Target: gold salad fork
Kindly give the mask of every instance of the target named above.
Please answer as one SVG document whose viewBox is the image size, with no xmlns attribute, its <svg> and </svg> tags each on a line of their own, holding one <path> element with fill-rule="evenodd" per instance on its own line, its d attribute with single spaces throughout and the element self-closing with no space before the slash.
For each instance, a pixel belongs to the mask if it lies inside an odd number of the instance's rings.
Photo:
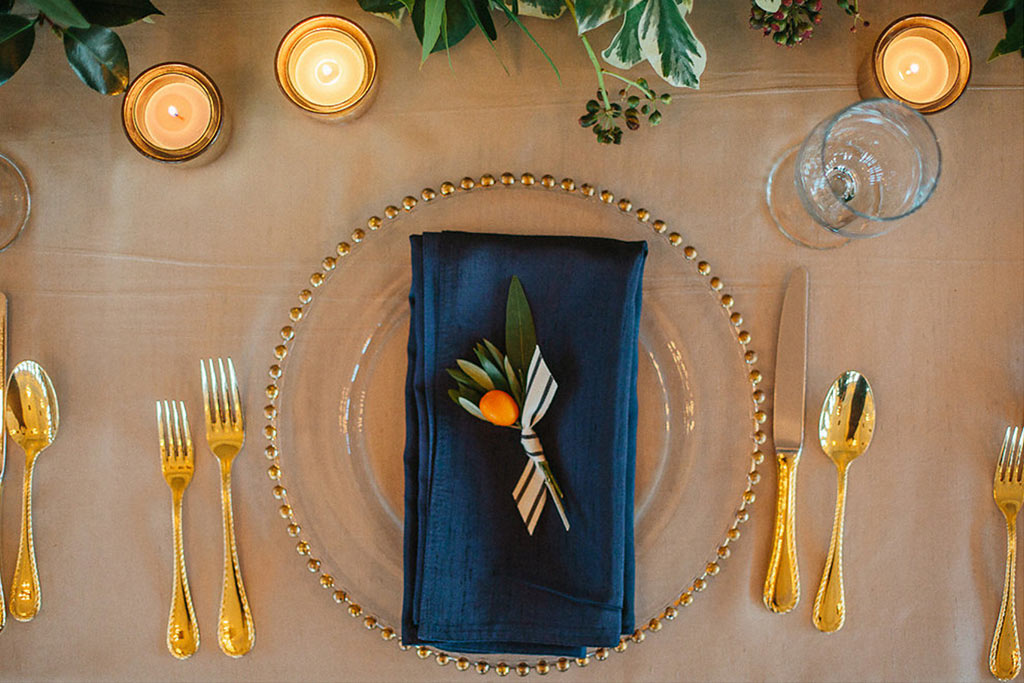
<svg viewBox="0 0 1024 683">
<path fill-rule="evenodd" d="M 177 402 L 158 401 L 156 405 L 162 470 L 163 475 L 172 493 L 172 511 L 174 542 L 174 580 L 167 636 L 167 646 L 172 655 L 180 659 L 189 658 L 198 648 L 200 636 L 189 588 L 185 563 L 182 535 L 182 503 L 184 492 L 191 481 L 194 471 L 194 453 L 186 411 L 183 403 Z"/>
<path fill-rule="evenodd" d="M 1021 467 L 1021 458 L 1024 447 L 1024 428 L 1008 427 L 1001 448 L 994 480 L 994 500 L 1006 519 L 1007 533 L 1007 555 L 1002 604 L 990 651 L 989 665 L 991 673 L 997 678 L 1005 680 L 1016 677 L 1020 669 L 1021 660 L 1015 611 L 1016 520 L 1024 499 L 1024 474 Z"/>
<path fill-rule="evenodd" d="M 201 361 L 201 371 L 207 439 L 210 448 L 219 461 L 221 477 L 221 490 L 224 533 L 224 578 L 219 617 L 218 637 L 221 650 L 231 657 L 241 657 L 252 648 L 254 640 L 254 626 L 243 584 L 235 541 L 231 494 L 231 465 L 244 443 L 243 417 L 236 375 L 231 358 L 227 359 L 227 376 L 223 359 L 218 358 L 216 373 L 213 360 Z"/>
</svg>

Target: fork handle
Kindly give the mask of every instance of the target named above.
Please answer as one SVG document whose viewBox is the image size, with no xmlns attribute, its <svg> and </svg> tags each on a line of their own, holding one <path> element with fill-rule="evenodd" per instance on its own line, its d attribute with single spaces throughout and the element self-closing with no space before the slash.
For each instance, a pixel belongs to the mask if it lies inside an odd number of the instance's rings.
<svg viewBox="0 0 1024 683">
<path fill-rule="evenodd" d="M 220 609 L 218 637 L 221 650 L 227 655 L 239 658 L 249 652 L 253 645 L 255 633 L 253 620 L 246 596 L 237 553 L 233 521 L 230 462 L 226 463 L 221 461 L 221 489 L 224 535 L 224 579 Z"/>
<path fill-rule="evenodd" d="M 197 650 L 200 638 L 198 626 L 190 593 L 185 563 L 182 530 L 182 507 L 183 491 L 175 490 L 172 495 L 172 512 L 174 539 L 174 580 L 170 613 L 167 634 L 167 646 L 172 655 L 180 659 L 188 658 Z"/>
<path fill-rule="evenodd" d="M 997 678 L 1005 680 L 1016 677 L 1020 669 L 1021 661 L 1015 610 L 1015 574 L 1016 552 L 1016 517 L 1007 514 L 1007 555 L 1002 604 L 990 651 L 989 666 L 991 673 Z"/>
<path fill-rule="evenodd" d="M 847 481 L 847 465 L 837 466 L 837 492 L 834 522 L 829 550 L 813 609 L 812 619 L 815 626 L 823 632 L 834 632 L 842 628 L 845 620 L 845 602 L 842 569 L 842 549 Z"/>
<path fill-rule="evenodd" d="M 800 455 L 797 451 L 795 454 L 779 454 L 777 459 L 778 483 L 775 519 L 771 554 L 763 592 L 763 602 L 770 611 L 777 613 L 785 613 L 793 610 L 799 601 L 800 593 L 799 573 L 797 564 L 795 532 L 796 474 Z"/>
<path fill-rule="evenodd" d="M 27 451 L 24 475 L 22 518 L 19 551 L 12 583 L 10 602 L 10 609 L 13 617 L 19 621 L 30 621 L 35 617 L 41 607 L 41 593 L 34 550 L 32 516 L 32 489 L 34 468 L 36 453 Z"/>
</svg>

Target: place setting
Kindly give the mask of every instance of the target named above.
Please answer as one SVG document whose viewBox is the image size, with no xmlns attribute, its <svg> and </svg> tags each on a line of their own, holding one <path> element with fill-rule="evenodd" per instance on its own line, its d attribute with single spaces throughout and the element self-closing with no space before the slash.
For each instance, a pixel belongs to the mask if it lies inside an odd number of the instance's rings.
<svg viewBox="0 0 1024 683">
<path fill-rule="evenodd" d="M 450 160 L 376 158 L 403 179 L 292 198 L 326 217 L 331 232 L 291 224 L 268 269 L 263 227 L 234 225 L 201 205 L 213 195 L 201 187 L 180 216 L 209 216 L 207 225 L 180 227 L 210 251 L 155 255 L 125 246 L 120 284 L 99 286 L 76 270 L 46 296 L 127 297 L 121 331 L 131 329 L 150 366 L 136 380 L 122 373 L 109 386 L 162 382 L 163 392 L 133 389 L 118 418 L 146 423 L 147 440 L 129 445 L 157 496 L 135 499 L 161 526 L 140 548 L 147 590 L 133 617 L 146 640 L 137 676 L 313 677 L 319 662 L 284 674 L 290 651 L 308 658 L 300 629 L 328 627 L 339 653 L 365 663 L 384 657 L 406 677 L 577 675 L 655 679 L 646 659 L 677 645 L 681 661 L 720 649 L 722 658 L 749 656 L 720 637 L 722 615 L 769 648 L 792 638 L 795 659 L 855 646 L 871 624 L 879 598 L 864 589 L 879 568 L 879 518 L 896 491 L 908 423 L 935 416 L 906 408 L 925 367 L 908 355 L 905 372 L 878 355 L 879 338 L 896 358 L 922 337 L 962 323 L 918 299 L 902 326 L 870 310 L 836 330 L 836 319 L 878 290 L 894 298 L 892 260 L 931 263 L 891 232 L 947 220 L 950 176 L 964 184 L 964 151 L 946 119 L 992 88 L 979 57 L 1014 59 L 1022 2 L 985 3 L 976 22 L 1005 21 L 1006 35 L 991 53 L 968 41 L 979 29 L 913 8 L 899 18 L 858 1 L 756 0 L 742 3 L 743 40 L 777 44 L 789 58 L 852 30 L 843 65 L 850 97 L 805 101 L 781 138 L 745 157 L 726 191 L 747 198 L 746 218 L 688 211 L 685 186 L 669 204 L 649 144 L 694 102 L 763 97 L 762 91 L 696 90 L 715 75 L 716 38 L 698 2 L 361 1 L 306 16 L 294 8 L 275 8 L 272 46 L 262 28 L 242 51 L 263 44 L 260 80 L 239 97 L 240 75 L 206 49 L 164 50 L 148 62 L 134 37 L 172 20 L 176 9 L 139 1 L 28 0 L 0 4 L 0 87 L 22 82 L 47 31 L 60 37 L 71 72 L 88 88 L 116 99 L 111 152 L 119 171 L 167 178 L 168 197 L 193 181 L 220 185 L 243 161 L 262 122 L 249 110 L 257 105 L 279 135 L 305 134 L 305 153 L 355 165 L 320 136 L 363 145 L 398 115 L 399 58 L 412 41 L 421 72 L 482 40 L 512 78 L 527 46 L 561 84 L 567 48 L 545 42 L 557 20 L 567 25 L 597 90 L 565 127 L 593 154 L 647 145 L 616 177 L 590 177 L 532 162 L 495 159 L 450 175 Z M 63 390 L 82 381 L 17 302 L 38 292 L 2 267 L 63 253 L 51 241 L 51 172 L 23 141 L 8 154 L 0 140 L 0 368 L 4 422 L 0 474 L 23 479 L 19 544 L 3 538 L 0 642 L 23 621 L 52 635 L 68 626 L 49 619 L 42 589 L 56 575 L 47 567 L 74 531 L 51 523 L 35 538 L 32 509 L 59 509 L 59 498 L 33 496 L 33 478 L 60 478 L 83 445 L 58 429 L 82 409 Z M 980 615 L 958 636 L 959 666 L 949 677 L 1015 679 L 1021 666 L 1015 606 L 1016 522 L 1024 496 L 1024 424 L 1005 404 L 1019 404 L 1019 360 L 991 390 L 999 424 L 963 456 L 993 484 L 968 494 L 989 515 L 973 526 L 974 580 L 987 580 L 1005 520 L 1005 576 L 989 593 L 969 596 Z M 819 669 L 823 677 L 901 680 L 911 671 L 879 652 L 875 669 Z M 196 314 L 184 328 L 147 329 L 148 311 L 175 305 L 179 289 Z M 810 668 L 786 669 L 780 651 L 761 677 L 811 679 Z M 679 680 L 722 678 L 722 664 L 678 672 Z M 229 203 L 255 202 L 267 219 L 290 210 L 238 193 Z M 69 248 L 86 259 L 118 247 L 100 240 Z M 23 666 L 20 676 L 61 679 L 74 672 Z M 153 294 L 142 267 L 170 283 L 173 295 Z M 237 254 L 219 254 L 211 225 L 237 243 Z M 56 371 L 32 359 L 8 359 L 12 342 Z M 366 675 L 366 669 L 331 669 L 338 679 Z M 216 594 L 204 566 L 222 565 Z M 705 158 L 686 173 L 719 173 Z M 1004 174 L 1020 178 L 1021 163 L 1003 160 Z M 191 519 L 221 534 L 197 538 Z M 130 676 L 113 655 L 109 678 Z M 255 531 L 270 519 L 275 543 Z M 404 180 L 409 168 L 423 171 L 416 186 Z M 290 642 L 280 639 L 286 601 Z M 21 453 L 25 469 L 5 467 Z"/>
</svg>

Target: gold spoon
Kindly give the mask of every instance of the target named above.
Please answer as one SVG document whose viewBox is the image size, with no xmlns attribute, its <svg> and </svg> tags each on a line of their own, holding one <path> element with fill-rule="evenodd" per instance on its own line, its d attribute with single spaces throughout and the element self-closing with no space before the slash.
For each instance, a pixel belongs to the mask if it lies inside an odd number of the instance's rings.
<svg viewBox="0 0 1024 683">
<path fill-rule="evenodd" d="M 28 621 L 35 617 L 41 605 L 40 588 L 33 545 L 31 500 L 33 471 L 37 455 L 52 443 L 58 430 L 59 418 L 57 398 L 52 383 L 43 368 L 33 361 L 23 361 L 14 368 L 7 386 L 4 420 L 7 431 L 13 441 L 25 451 L 26 458 L 20 546 L 11 590 L 10 609 L 13 617 L 20 621 Z"/>
<path fill-rule="evenodd" d="M 848 371 L 840 375 L 831 386 L 824 400 L 819 421 L 819 440 L 822 448 L 837 467 L 837 492 L 834 522 L 830 546 L 813 610 L 813 623 L 822 632 L 835 632 L 843 626 L 845 618 L 845 605 L 842 572 L 842 546 L 847 474 L 850 463 L 867 450 L 871 440 L 875 423 L 875 410 L 872 390 L 866 378 L 856 371 Z"/>
</svg>

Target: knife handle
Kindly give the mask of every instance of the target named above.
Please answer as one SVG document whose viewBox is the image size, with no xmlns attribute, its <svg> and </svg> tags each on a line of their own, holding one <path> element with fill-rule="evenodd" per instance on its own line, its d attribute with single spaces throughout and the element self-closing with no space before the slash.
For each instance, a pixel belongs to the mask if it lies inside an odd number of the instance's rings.
<svg viewBox="0 0 1024 683">
<path fill-rule="evenodd" d="M 799 601 L 800 593 L 799 574 L 796 553 L 795 527 L 796 479 L 799 454 L 781 454 L 777 456 L 778 484 L 775 519 L 770 560 L 764 587 L 763 600 L 766 607 L 771 611 L 777 613 L 786 613 L 795 608 Z"/>
</svg>

